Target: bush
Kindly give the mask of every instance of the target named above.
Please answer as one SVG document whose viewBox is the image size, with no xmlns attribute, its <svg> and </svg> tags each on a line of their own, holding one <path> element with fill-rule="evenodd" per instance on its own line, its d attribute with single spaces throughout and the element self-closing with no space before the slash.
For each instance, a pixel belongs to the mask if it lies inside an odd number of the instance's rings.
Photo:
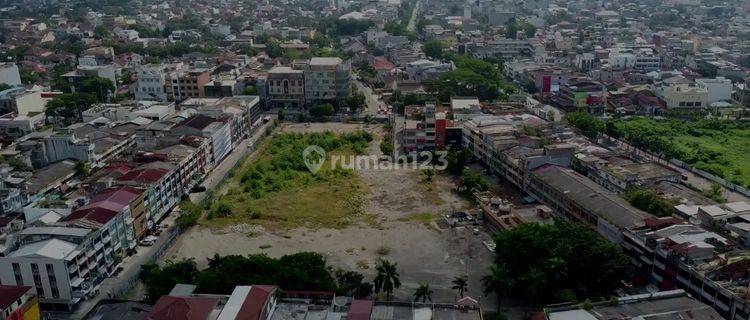
<svg viewBox="0 0 750 320">
<path fill-rule="evenodd" d="M 624 192 L 623 196 L 630 204 L 639 209 L 659 217 L 672 216 L 674 209 L 674 204 L 671 202 L 659 196 L 651 190 L 640 188 L 633 188 Z"/>
<path fill-rule="evenodd" d="M 331 116 L 335 114 L 335 109 L 333 105 L 329 103 L 325 103 L 327 104 L 322 104 L 314 106 L 310 108 L 309 112 L 312 117 L 321 118 L 319 117 Z"/>
<path fill-rule="evenodd" d="M 184 230 L 196 224 L 202 215 L 203 209 L 201 206 L 195 204 L 188 200 L 187 200 L 180 203 L 180 207 L 181 211 L 180 216 L 176 219 L 176 223 L 180 229 Z"/>
</svg>

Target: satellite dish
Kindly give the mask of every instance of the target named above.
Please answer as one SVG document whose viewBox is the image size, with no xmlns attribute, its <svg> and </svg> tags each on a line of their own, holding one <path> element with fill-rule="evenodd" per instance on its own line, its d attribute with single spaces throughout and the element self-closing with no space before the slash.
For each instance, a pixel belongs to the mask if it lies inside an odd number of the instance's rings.
<svg viewBox="0 0 750 320">
<path fill-rule="evenodd" d="M 700 225 L 701 223 L 701 219 L 696 216 L 691 216 L 688 220 L 690 223 L 696 225 Z"/>
<path fill-rule="evenodd" d="M 650 284 L 646 286 L 646 290 L 650 293 L 653 294 L 659 292 L 659 290 L 655 285 L 651 284 Z"/>
</svg>

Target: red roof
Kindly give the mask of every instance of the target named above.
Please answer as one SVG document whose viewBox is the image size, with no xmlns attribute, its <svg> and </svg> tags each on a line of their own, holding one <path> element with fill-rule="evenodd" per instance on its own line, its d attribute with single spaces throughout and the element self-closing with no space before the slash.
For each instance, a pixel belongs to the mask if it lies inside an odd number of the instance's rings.
<svg viewBox="0 0 750 320">
<path fill-rule="evenodd" d="M 168 173 L 168 170 L 160 168 L 150 168 L 146 169 L 140 169 L 132 170 L 117 179 L 119 181 L 131 181 L 140 183 L 145 184 L 151 184 L 159 181 L 162 177 Z"/>
<path fill-rule="evenodd" d="M 29 286 L 16 286 L 0 285 L 0 310 L 4 310 L 13 304 L 17 300 L 33 288 Z"/>
<path fill-rule="evenodd" d="M 376 59 L 373 63 L 373 68 L 376 70 L 391 70 L 395 68 L 395 65 L 391 62 L 386 59 Z"/>
<path fill-rule="evenodd" d="M 114 187 L 106 189 L 100 193 L 92 197 L 92 203 L 107 201 L 113 202 L 124 206 L 128 205 L 144 191 L 128 186 L 122 186 L 120 187 Z"/>
<path fill-rule="evenodd" d="M 372 300 L 353 300 L 352 302 L 347 316 L 347 320 L 368 320 L 370 319 L 374 303 Z"/>
<path fill-rule="evenodd" d="M 13 222 L 13 218 L 9 217 L 0 217 L 0 227 L 4 227 L 8 225 L 12 220 Z"/>
<path fill-rule="evenodd" d="M 250 291 L 242 305 L 239 312 L 238 312 L 236 320 L 260 320 L 261 315 L 269 298 L 277 288 L 273 286 L 261 285 L 252 285 Z"/>
<path fill-rule="evenodd" d="M 148 320 L 206 320 L 218 302 L 218 299 L 199 297 L 182 297 L 164 296 L 160 298 L 147 317 Z"/>
<path fill-rule="evenodd" d="M 87 208 L 83 208 L 75 211 L 68 216 L 61 220 L 63 221 L 86 220 L 95 222 L 103 225 L 119 214 L 119 211 L 112 210 L 102 207 L 89 207 Z"/>
</svg>

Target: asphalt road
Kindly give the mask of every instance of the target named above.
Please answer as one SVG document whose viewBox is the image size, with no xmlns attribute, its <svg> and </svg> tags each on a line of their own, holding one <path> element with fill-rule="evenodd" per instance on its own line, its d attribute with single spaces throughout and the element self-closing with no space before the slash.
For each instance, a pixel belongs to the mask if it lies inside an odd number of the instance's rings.
<svg viewBox="0 0 750 320">
<path fill-rule="evenodd" d="M 360 81 L 356 79 L 356 75 L 353 75 L 352 78 L 358 90 L 365 95 L 365 102 L 367 107 L 365 113 L 373 116 L 377 114 L 378 108 L 380 104 L 379 98 L 381 97 L 378 94 L 374 93 L 372 89 L 368 86 Z"/>
</svg>

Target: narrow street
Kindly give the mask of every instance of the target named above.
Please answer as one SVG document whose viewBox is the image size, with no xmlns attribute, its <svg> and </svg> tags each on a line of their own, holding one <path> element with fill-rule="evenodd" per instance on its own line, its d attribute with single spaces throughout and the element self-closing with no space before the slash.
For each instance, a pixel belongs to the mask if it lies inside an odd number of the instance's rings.
<svg viewBox="0 0 750 320">
<path fill-rule="evenodd" d="M 367 108 L 366 109 L 365 114 L 373 115 L 373 116 L 377 114 L 379 103 L 380 105 L 379 99 L 379 95 L 373 92 L 371 88 L 357 79 L 355 75 L 353 75 L 353 80 L 358 90 L 365 95 L 365 100 Z"/>
<path fill-rule="evenodd" d="M 413 10 L 407 26 L 407 31 L 415 31 L 416 29 L 416 22 L 418 14 L 422 4 L 421 1 L 417 1 Z"/>
</svg>

